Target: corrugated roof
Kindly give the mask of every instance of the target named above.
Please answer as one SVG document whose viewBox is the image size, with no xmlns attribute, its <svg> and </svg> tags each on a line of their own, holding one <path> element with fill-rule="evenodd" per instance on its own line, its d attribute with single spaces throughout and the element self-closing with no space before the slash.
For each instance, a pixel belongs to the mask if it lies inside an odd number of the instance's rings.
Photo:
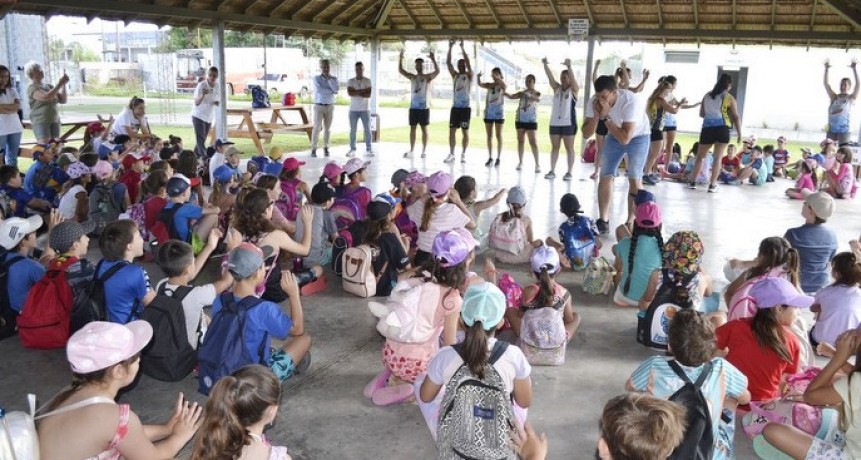
<svg viewBox="0 0 861 460">
<path fill-rule="evenodd" d="M 4 5 L 6 10 L 50 16 L 59 14 L 145 22 L 182 27 L 212 26 L 222 19 L 228 29 L 257 31 L 278 34 L 361 40 L 376 36 L 385 40 L 457 37 L 488 40 L 508 40 L 566 38 L 568 18 L 585 18 L 590 20 L 590 34 L 604 40 L 616 39 L 667 42 L 774 43 L 801 45 L 851 47 L 861 44 L 861 2 L 852 0 L 589 0 L 560 2 L 553 0 L 20 0 L 13 5 Z"/>
</svg>

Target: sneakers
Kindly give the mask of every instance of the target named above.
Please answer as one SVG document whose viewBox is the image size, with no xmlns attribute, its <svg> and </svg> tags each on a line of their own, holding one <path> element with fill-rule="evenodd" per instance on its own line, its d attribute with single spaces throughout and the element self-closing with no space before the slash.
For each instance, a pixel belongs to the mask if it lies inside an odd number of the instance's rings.
<svg viewBox="0 0 861 460">
<path fill-rule="evenodd" d="M 355 156 L 356 152 L 356 150 L 355 149 L 350 149 L 346 155 L 347 158 L 351 158 Z"/>
<path fill-rule="evenodd" d="M 500 158 L 497 158 L 495 161 L 494 165 L 495 167 L 499 167 L 500 165 Z"/>
<path fill-rule="evenodd" d="M 608 234 L 609 232 L 609 222 L 605 220 L 597 219 L 596 222 L 596 226 L 600 234 Z"/>
<path fill-rule="evenodd" d="M 643 176 L 642 180 L 645 185 L 650 185 L 652 186 L 657 185 L 658 182 L 653 174 L 649 174 Z"/>
<path fill-rule="evenodd" d="M 461 164 L 465 164 L 466 163 L 466 159 L 464 154 L 462 154 L 460 158 L 460 162 Z"/>
<path fill-rule="evenodd" d="M 516 169 L 517 171 L 521 171 L 522 167 L 522 163 L 518 163 L 518 166 L 517 164 Z"/>
<path fill-rule="evenodd" d="M 566 173 L 563 177 L 563 180 L 566 181 L 570 181 L 574 178 L 573 177 L 570 173 Z"/>
<path fill-rule="evenodd" d="M 549 173 L 545 174 L 544 178 L 547 179 L 555 179 L 556 176 L 554 172 L 551 170 Z"/>
<path fill-rule="evenodd" d="M 708 186 L 708 193 L 717 193 L 718 191 L 718 185 L 713 183 Z"/>
<path fill-rule="evenodd" d="M 493 162 L 493 160 L 491 156 L 485 163 L 484 165 L 487 166 L 491 166 Z"/>
<path fill-rule="evenodd" d="M 426 157 L 426 153 L 423 152 L 420 157 L 423 159 L 427 158 Z"/>
<path fill-rule="evenodd" d="M 330 155 L 329 149 L 328 147 L 324 147 L 324 155 L 325 157 L 329 157 Z"/>
<path fill-rule="evenodd" d="M 536 165 L 535 169 L 535 173 L 538 174 L 542 173 L 541 172 L 540 166 Z"/>
<path fill-rule="evenodd" d="M 306 372 L 310 368 L 311 360 L 311 355 L 310 351 L 305 353 L 305 354 L 298 364 L 296 364 L 294 371 L 295 374 L 302 374 Z"/>
<path fill-rule="evenodd" d="M 367 149 L 365 153 L 365 156 L 368 157 L 373 157 L 375 156 L 372 149 Z"/>
<path fill-rule="evenodd" d="M 317 158 L 316 149 L 312 149 L 311 152 L 311 157 Z"/>
<path fill-rule="evenodd" d="M 689 182 L 688 184 L 688 188 L 692 190 L 696 190 L 697 189 L 697 185 L 696 182 Z"/>
<path fill-rule="evenodd" d="M 444 163 L 449 164 L 450 164 L 454 163 L 455 159 L 455 155 L 451 153 L 444 159 Z"/>
<path fill-rule="evenodd" d="M 412 158 L 413 153 L 412 151 L 408 151 L 403 154 L 403 158 Z"/>
</svg>

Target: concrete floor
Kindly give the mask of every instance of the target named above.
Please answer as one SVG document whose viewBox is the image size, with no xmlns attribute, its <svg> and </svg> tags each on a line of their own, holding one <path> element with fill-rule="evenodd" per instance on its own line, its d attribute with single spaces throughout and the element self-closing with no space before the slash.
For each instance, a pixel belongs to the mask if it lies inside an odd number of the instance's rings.
<svg viewBox="0 0 861 460">
<path fill-rule="evenodd" d="M 402 459 L 433 458 L 436 451 L 418 409 L 413 403 L 380 409 L 362 396 L 362 387 L 383 367 L 379 359 L 382 342 L 364 302 L 344 294 L 332 276 L 328 291 L 304 299 L 306 328 L 314 337 L 312 370 L 285 383 L 281 409 L 276 424 L 266 433 L 273 442 L 288 446 L 294 459 Z M 597 441 L 597 421 L 606 400 L 623 392 L 625 380 L 650 351 L 635 343 L 635 312 L 613 306 L 609 298 L 588 296 L 581 291 L 582 274 L 567 272 L 559 277 L 571 292 L 575 307 L 582 317 L 582 327 L 570 345 L 564 366 L 532 369 L 535 400 L 528 416 L 534 426 L 549 435 L 551 459 L 590 459 Z M 726 282 L 720 270 L 726 259 L 736 257 L 754 258 L 760 239 L 783 234 L 788 227 L 801 225 L 801 203 L 783 198 L 783 190 L 793 184 L 782 179 L 762 187 L 741 186 L 723 187 L 718 195 L 688 190 L 682 184 L 668 183 L 650 188 L 663 208 L 665 238 L 679 229 L 697 229 L 706 243 L 705 266 L 722 287 Z M 576 164 L 573 182 L 549 181 L 533 173 L 532 160 L 527 160 L 523 172 L 515 172 L 516 153 L 507 151 L 500 168 L 485 168 L 483 150 L 471 151 L 468 164 L 444 165 L 445 149 L 431 148 L 428 159 L 403 160 L 400 155 L 407 149 L 404 144 L 381 144 L 370 168 L 370 187 L 376 191 L 386 190 L 391 173 L 399 167 L 420 169 L 428 173 L 440 169 L 476 176 L 480 196 L 488 196 L 499 188 L 520 184 L 529 194 L 528 214 L 534 219 L 536 236 L 552 235 L 562 218 L 557 210 L 560 196 L 569 191 L 577 194 L 588 215 L 594 215 L 596 186 L 588 177 L 592 165 Z M 69 374 L 63 351 L 23 350 L 16 338 L 0 342 L 0 403 L 12 410 L 23 409 L 27 392 L 34 392 L 43 403 L 69 381 Z M 194 400 L 203 401 L 194 378 L 170 385 L 143 376 L 135 388 L 121 396 L 146 423 L 162 422 L 169 414 L 177 392 L 181 391 Z M 848 241 L 859 234 L 858 214 L 861 207 L 856 201 L 841 201 L 829 225 L 837 231 L 841 250 L 848 250 Z M 624 178 L 616 182 L 612 226 L 624 220 Z M 309 183 L 315 181 L 327 159 L 302 158 L 307 161 L 303 175 Z M 754 458 L 748 440 L 739 432 L 736 444 L 738 458 Z M 484 213 L 479 221 L 485 229 L 501 207 Z M 510 270 L 521 283 L 528 279 L 524 266 Z M 161 275 L 158 269 L 148 265 L 153 282 Z M 604 252 L 608 253 L 614 238 L 607 237 Z M 343 152 L 337 150 L 334 158 L 344 162 Z M 549 159 L 542 157 L 545 172 Z M 179 458 L 188 458 L 188 447 Z"/>
</svg>

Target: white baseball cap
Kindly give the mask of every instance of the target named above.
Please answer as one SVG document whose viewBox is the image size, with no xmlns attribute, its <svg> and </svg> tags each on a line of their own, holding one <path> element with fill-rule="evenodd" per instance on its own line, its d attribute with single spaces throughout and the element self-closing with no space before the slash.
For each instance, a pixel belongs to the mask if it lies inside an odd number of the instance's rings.
<svg viewBox="0 0 861 460">
<path fill-rule="evenodd" d="M 43 222 L 42 216 L 35 215 L 28 218 L 13 217 L 5 220 L 0 225 L 0 245 L 6 249 L 11 250 L 21 242 L 27 235 L 36 231 L 42 226 Z"/>
</svg>

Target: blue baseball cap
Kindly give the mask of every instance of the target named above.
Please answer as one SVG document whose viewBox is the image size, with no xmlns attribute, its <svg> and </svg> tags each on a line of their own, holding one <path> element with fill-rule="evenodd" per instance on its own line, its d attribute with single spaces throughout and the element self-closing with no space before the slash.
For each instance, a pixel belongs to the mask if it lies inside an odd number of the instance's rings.
<svg viewBox="0 0 861 460">
<path fill-rule="evenodd" d="M 486 331 L 492 331 L 502 321 L 506 307 L 506 300 L 505 296 L 497 286 L 488 282 L 484 282 L 469 286 L 465 293 L 461 309 L 461 316 L 465 324 L 470 328 L 479 320 L 482 324 L 482 328 Z"/>
<path fill-rule="evenodd" d="M 278 162 L 273 162 L 265 165 L 262 172 L 266 174 L 276 176 L 274 177 L 279 177 L 283 169 L 282 163 Z"/>
<path fill-rule="evenodd" d="M 213 171 L 213 177 L 217 182 L 224 183 L 228 183 L 236 174 L 236 170 L 227 165 L 221 165 Z"/>
<path fill-rule="evenodd" d="M 656 202 L 655 197 L 650 191 L 643 189 L 639 189 L 634 198 L 635 207 L 642 204 L 652 202 Z"/>
</svg>

